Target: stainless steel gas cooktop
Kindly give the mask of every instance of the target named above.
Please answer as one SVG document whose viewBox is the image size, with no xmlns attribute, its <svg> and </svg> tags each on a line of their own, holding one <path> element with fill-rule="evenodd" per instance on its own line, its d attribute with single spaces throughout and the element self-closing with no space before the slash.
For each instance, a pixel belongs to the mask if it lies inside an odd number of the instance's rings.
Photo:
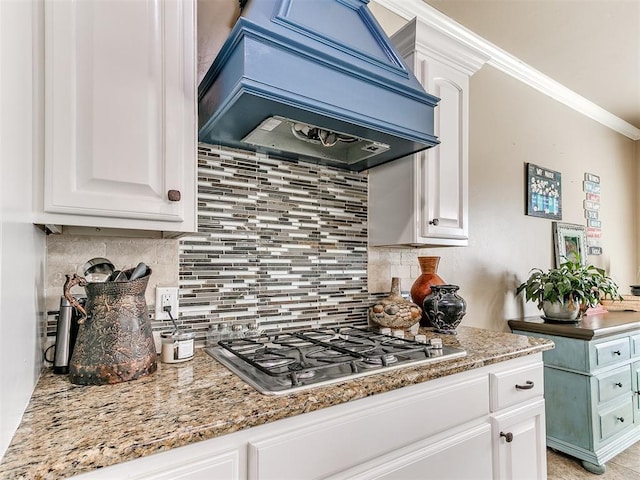
<svg viewBox="0 0 640 480">
<path fill-rule="evenodd" d="M 360 377 L 407 367 L 421 365 L 466 356 L 466 350 L 445 346 L 434 338 L 427 344 L 383 334 L 371 330 L 356 328 L 342 328 L 338 331 L 326 328 L 272 335 L 265 335 L 252 339 L 223 340 L 215 347 L 205 348 L 206 352 L 260 392 L 269 395 L 280 395 Z"/>
</svg>

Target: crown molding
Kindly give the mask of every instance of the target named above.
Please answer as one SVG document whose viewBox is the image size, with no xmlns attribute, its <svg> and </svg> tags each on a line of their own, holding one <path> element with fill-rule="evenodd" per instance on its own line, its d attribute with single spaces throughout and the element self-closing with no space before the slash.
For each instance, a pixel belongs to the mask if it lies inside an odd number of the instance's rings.
<svg viewBox="0 0 640 480">
<path fill-rule="evenodd" d="M 450 36 L 446 35 L 421 21 L 417 16 L 391 36 L 391 40 L 399 53 L 404 57 L 415 51 L 417 51 L 469 76 L 474 74 L 489 60 L 483 53 L 460 42 Z"/>
<path fill-rule="evenodd" d="M 615 131 L 633 140 L 640 140 L 640 129 L 627 122 L 549 77 L 461 25 L 421 0 L 373 0 L 378 4 L 407 20 L 417 17 L 421 22 L 464 45 L 486 56 L 488 64 L 561 103 Z"/>
</svg>

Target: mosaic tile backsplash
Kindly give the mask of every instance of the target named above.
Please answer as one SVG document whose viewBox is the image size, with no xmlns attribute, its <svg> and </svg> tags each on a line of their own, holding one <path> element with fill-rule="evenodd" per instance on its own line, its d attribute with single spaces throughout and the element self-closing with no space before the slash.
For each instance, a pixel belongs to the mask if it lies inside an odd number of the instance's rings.
<svg viewBox="0 0 640 480">
<path fill-rule="evenodd" d="M 199 331 L 199 341 L 210 323 L 246 324 L 257 322 L 262 329 L 285 329 L 324 325 L 366 324 L 366 311 L 371 299 L 367 292 L 367 175 L 304 163 L 283 161 L 244 151 L 221 150 L 200 144 L 198 162 L 198 234 L 182 238 L 179 244 L 180 264 L 180 320 Z"/>
</svg>

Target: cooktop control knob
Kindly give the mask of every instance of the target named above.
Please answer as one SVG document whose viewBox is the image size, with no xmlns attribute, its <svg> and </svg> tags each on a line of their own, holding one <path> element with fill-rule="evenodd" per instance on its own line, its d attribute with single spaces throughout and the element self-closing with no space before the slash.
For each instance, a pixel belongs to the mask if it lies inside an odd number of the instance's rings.
<svg viewBox="0 0 640 480">
<path fill-rule="evenodd" d="M 430 340 L 430 344 L 432 348 L 437 349 L 441 349 L 443 348 L 443 344 L 442 339 L 438 338 L 433 338 Z"/>
</svg>

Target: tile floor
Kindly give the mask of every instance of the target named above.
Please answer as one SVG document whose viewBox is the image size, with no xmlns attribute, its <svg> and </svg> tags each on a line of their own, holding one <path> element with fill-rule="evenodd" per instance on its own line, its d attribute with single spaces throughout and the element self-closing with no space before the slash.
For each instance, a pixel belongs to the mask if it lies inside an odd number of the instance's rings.
<svg viewBox="0 0 640 480">
<path fill-rule="evenodd" d="M 581 465 L 580 461 L 564 454 L 547 449 L 547 476 L 548 480 L 578 480 L 582 479 L 601 480 L 640 480 L 640 442 L 638 442 L 606 463 L 606 472 L 602 475 L 597 475 L 587 472 Z"/>
</svg>

